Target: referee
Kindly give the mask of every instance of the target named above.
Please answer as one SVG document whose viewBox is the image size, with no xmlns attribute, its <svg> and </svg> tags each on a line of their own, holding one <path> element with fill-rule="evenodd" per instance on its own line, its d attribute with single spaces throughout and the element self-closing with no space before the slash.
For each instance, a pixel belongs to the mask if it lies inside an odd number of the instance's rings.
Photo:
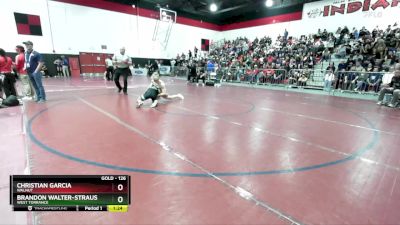
<svg viewBox="0 0 400 225">
<path fill-rule="evenodd" d="M 124 94 L 127 95 L 127 87 L 128 83 L 127 80 L 129 73 L 130 75 L 129 66 L 133 64 L 132 63 L 131 58 L 127 55 L 125 53 L 125 47 L 121 47 L 120 52 L 115 54 L 113 58 L 113 62 L 116 67 L 116 70 L 114 76 L 115 83 L 118 89 L 119 94 L 123 89 Z M 120 84 L 119 79 L 121 75 L 124 77 L 124 87 L 122 88 Z"/>
</svg>

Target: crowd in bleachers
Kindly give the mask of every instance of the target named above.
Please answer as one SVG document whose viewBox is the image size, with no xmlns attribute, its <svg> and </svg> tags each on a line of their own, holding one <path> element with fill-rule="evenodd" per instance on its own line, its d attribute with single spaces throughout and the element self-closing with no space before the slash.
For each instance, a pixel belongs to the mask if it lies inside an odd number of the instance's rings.
<svg viewBox="0 0 400 225">
<path fill-rule="evenodd" d="M 393 71 L 395 63 L 399 62 L 400 54 L 400 28 L 396 23 L 385 28 L 376 27 L 370 31 L 363 26 L 360 30 L 356 28 L 340 27 L 334 32 L 319 29 L 316 33 L 296 37 L 292 36 L 286 31 L 274 41 L 269 37 L 256 38 L 252 41 L 245 37 L 239 37 L 234 40 L 226 40 L 212 44 L 209 54 L 205 57 L 201 57 L 197 54 L 179 55 L 176 59 L 176 65 L 185 67 L 189 65 L 204 68 L 209 68 L 209 63 L 213 64 L 213 68 L 223 74 L 225 79 L 261 83 L 269 82 L 295 84 L 299 86 L 306 86 L 307 82 L 315 79 L 315 70 L 322 71 L 321 77 L 328 89 L 332 88 L 359 91 L 364 91 L 368 90 L 378 92 L 382 81 L 382 77 L 385 72 Z M 330 72 L 334 73 L 333 80 Z"/>
</svg>

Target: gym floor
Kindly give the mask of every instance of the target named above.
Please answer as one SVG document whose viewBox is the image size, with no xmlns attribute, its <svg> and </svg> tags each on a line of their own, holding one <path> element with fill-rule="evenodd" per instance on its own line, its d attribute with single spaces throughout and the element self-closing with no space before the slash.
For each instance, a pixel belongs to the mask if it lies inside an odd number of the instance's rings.
<svg viewBox="0 0 400 225">
<path fill-rule="evenodd" d="M 130 78 L 128 96 L 117 93 L 113 83 L 98 78 L 80 79 L 44 79 L 49 101 L 43 105 L 25 101 L 23 108 L 1 109 L 0 122 L 7 130 L 1 137 L 2 166 L 0 192 L 8 200 L 8 175 L 27 173 L 38 175 L 53 174 L 126 174 L 132 177 L 132 202 L 127 213 L 78 213 L 13 213 L 6 200 L 0 207 L 4 215 L 4 224 L 136 224 L 400 224 L 400 187 L 397 179 L 400 173 L 400 111 L 378 106 L 372 101 L 302 93 L 231 86 L 211 87 L 188 84 L 183 80 L 162 77 L 167 84 L 169 94 L 183 93 L 185 100 L 161 101 L 157 108 L 150 108 L 150 101 L 137 110 L 136 98 L 145 91 L 149 81 L 147 77 Z"/>
</svg>

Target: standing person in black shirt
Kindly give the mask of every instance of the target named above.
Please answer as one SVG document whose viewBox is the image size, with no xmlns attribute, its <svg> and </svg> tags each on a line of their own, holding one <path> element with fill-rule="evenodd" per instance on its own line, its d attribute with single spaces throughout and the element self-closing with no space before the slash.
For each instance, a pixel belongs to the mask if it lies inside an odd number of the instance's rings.
<svg viewBox="0 0 400 225">
<path fill-rule="evenodd" d="M 198 53 L 198 50 L 196 46 L 195 45 L 194 52 L 194 56 L 197 60 Z"/>
<path fill-rule="evenodd" d="M 149 70 L 149 74 L 153 74 L 155 72 L 159 72 L 159 70 L 158 61 L 156 60 L 155 59 L 151 65 L 150 64 Z"/>
<path fill-rule="evenodd" d="M 187 66 L 189 70 L 187 81 L 190 82 L 194 82 L 197 78 L 197 73 L 196 64 L 193 62 L 192 62 Z"/>
<path fill-rule="evenodd" d="M 192 59 L 192 53 L 190 49 L 188 54 L 189 56 L 189 60 Z"/>
</svg>

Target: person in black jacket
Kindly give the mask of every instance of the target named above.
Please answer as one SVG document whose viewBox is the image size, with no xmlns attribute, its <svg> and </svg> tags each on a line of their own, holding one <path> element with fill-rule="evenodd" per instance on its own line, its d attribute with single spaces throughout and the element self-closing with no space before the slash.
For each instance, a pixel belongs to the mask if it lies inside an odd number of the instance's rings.
<svg viewBox="0 0 400 225">
<path fill-rule="evenodd" d="M 187 66 L 189 70 L 187 81 L 190 82 L 194 82 L 197 78 L 197 71 L 196 64 L 193 62 L 192 62 Z"/>
<path fill-rule="evenodd" d="M 393 94 L 392 99 L 388 105 L 388 106 L 393 108 L 394 107 L 398 104 L 400 95 L 400 64 L 397 64 L 395 67 L 394 75 L 391 80 L 391 82 L 387 85 L 389 86 L 384 87 L 380 92 L 377 104 L 380 105 L 384 104 L 383 103 L 383 100 L 385 96 L 385 94 Z"/>
<path fill-rule="evenodd" d="M 154 73 L 155 72 L 159 72 L 159 69 L 158 62 L 159 64 L 158 60 L 154 60 L 153 63 L 152 62 L 149 66 L 148 75 L 150 75 Z"/>
</svg>

